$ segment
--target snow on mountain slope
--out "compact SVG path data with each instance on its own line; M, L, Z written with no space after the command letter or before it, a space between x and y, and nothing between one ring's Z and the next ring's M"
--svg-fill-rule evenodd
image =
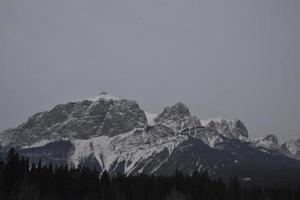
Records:
M54 141L52 140L42 140L40 141L35 143L29 146L27 146L27 145L22 147L22 149L26 149L31 148L41 147L46 145Z
M201 141L209 146L209 147L214 148L219 148L218 145L220 145L224 140L223 141L223 136L216 131L217 130L207 128L200 126L195 126L193 127L189 127L185 129L180 133L187 135L188 135L201 140Z
M249 136L248 135L248 131L243 122L240 120L239 119L227 120L220 118L214 118L206 120L201 120L201 122L202 126L206 126L205 127L217 130L218 133L225 137L233 139L238 139L244 141L246 141Z
M173 129L176 132L180 132L184 129L188 127L196 126L200 126L201 125L200 120L196 117L191 115L189 110L187 106L180 102L173 105L174 106L164 108L163 112L161 113L154 119L155 123L163 124L164 125L168 127Z
M154 125L155 123L154 119L158 116L157 114L153 114L145 111L146 116L148 123L148 125Z
M280 148L281 148L281 152L282 151L291 157L296 159L300 160L300 138L295 138L287 142L282 144Z
M294 155L300 150L300 139L294 139L286 143L287 146L290 152Z
M267 152L271 151L272 152L280 152L280 148L279 144L278 139L275 135L267 135L266 137L262 138L257 138L252 140L252 144L256 147L263 151Z
M84 159L92 155L96 158L100 165L102 169L105 169L109 171L114 171L114 167L115 168L119 167L117 165L113 166L114 163L125 163L124 173L128 175L129 174L139 167L139 172L143 172L143 168L147 166L147 162L143 162L165 150L167 150L169 155L171 154L175 147L179 145L182 142L188 138L182 135L181 136L175 135L171 136L167 135L159 137L153 137L153 135L147 134L147 132L141 129L136 129L127 133L115 136L114 137L102 136L86 140L77 140L73 141L75 148L73 153L70 158L70 162L77 166L81 163L82 159ZM159 168L159 165L153 168ZM139 163L143 163L142 167Z

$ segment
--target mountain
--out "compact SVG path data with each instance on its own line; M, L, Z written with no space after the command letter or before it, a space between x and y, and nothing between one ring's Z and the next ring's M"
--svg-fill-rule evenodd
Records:
M262 138L257 138L252 141L254 145L262 151L277 153L280 153L280 147L277 136L273 135L267 135L266 137Z
M295 159L296 159L300 160L300 138L296 139L293 139L281 145L281 151L285 153L287 155Z
M299 154L299 141L287 143L280 147L276 136L270 135L264 138L256 139L250 138L246 127L242 121L237 119L231 120L219 119L201 120L191 114L187 106L182 103L177 103L173 106L167 107L158 115L143 111L135 101L115 98L106 93L103 93L97 97L81 101L58 105L49 111L38 113L32 116L24 123L15 128L9 129L0 133L0 140L2 156L12 147L16 148L21 155L29 158L33 163L41 160L45 163L52 163L56 165L67 163L72 167L83 166L94 167L101 171L107 170L111 173L123 173L127 175L141 173L168 175L174 173L177 169L187 173L191 173L196 170L206 170L213 176L231 177L236 175L245 180L260 180L264 177L276 177L273 172L289 172L293 169L300 169L300 162L295 159Z

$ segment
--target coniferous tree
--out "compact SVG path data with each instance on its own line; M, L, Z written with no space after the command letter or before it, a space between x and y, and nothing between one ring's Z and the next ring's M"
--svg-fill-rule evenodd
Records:
M230 198L233 200L240 200L241 198L241 190L238 179L237 178L236 176L235 178L231 180L229 184L229 188Z
M291 185L285 184L280 187L276 187L271 185L265 186L244 186L240 184L237 177L226 183L219 179L215 180L205 171L199 172L195 172L191 175L187 175L177 170L174 175L170 177L149 175L144 174L127 176L119 174L111 177L106 170L100 176L97 170L79 166L78 168L71 168L67 165L55 166L45 164L40 160L37 165L33 163L30 165L29 160L18 156L18 154L12 149L7 153L7 158L5 162L0 162L0 199L5 200L104 200L167 200L171 199L178 200L246 200L300 200L300 186L293 184Z

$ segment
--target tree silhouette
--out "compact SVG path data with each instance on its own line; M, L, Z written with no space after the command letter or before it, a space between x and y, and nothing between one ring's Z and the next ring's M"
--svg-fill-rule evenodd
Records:
M0 162L0 199L3 200L142 200L243 200L275 200L279 199L292 200L300 200L300 176L298 184L283 184L279 187L275 187L271 182L267 186L244 185L240 183L238 176L225 182L221 179L213 179L207 171L198 172L194 172L190 175L185 174L177 170L173 176L159 176L140 174L127 176L120 174L112 176L106 171L101 174L95 169L91 169L84 167L72 168L67 165L53 166L52 164L44 165L42 160L36 164L30 164L29 160L19 156L13 148L8 153L5 161Z

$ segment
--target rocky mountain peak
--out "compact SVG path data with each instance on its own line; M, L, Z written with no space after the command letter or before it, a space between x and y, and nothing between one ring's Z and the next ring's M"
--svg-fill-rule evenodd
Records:
M98 93L100 94L96 96L91 98L88 98L89 101L97 101L101 99L104 100L109 100L107 101L111 100L116 101L120 99L113 96L107 92L100 92L102 93Z
M259 138L253 139L253 145L264 151L271 152L280 152L280 148L277 136L270 134L263 138Z
M283 152L287 154L296 159L300 160L300 138L295 138L291 140L282 144L281 149Z
M233 122L234 132L239 134L243 136L244 137L248 138L249 137L247 128L246 127L244 123L239 119L237 119L233 120Z
M277 145L279 145L278 137L274 135L270 134L271 135L267 135L264 139L265 141L269 141Z
M200 120L196 117L191 115L189 110L187 106L180 102L170 107L166 107L161 114L158 115L154 120L155 123L159 123L169 127L172 128L175 132L179 132L188 127L196 126L200 126L201 125Z
M166 107L161 114L159 114L155 120L156 121L164 120L168 120L172 119L173 120L178 120L187 117L191 115L188 107L184 104L180 102L179 102L174 105L170 107Z
M246 127L242 121L238 119L231 120L227 120L220 118L213 118L215 119L201 120L201 124L204 126L214 129L215 129L219 132L218 133L228 138L235 139L247 138L249 137L247 128Z
M108 94L102 94L106 97L100 96L96 101L87 100L58 105L49 111L38 113L29 118L26 122L11 130L1 133L1 135L10 135L5 137L5 143L7 144L11 143L17 146L29 145L42 140L57 140L65 138L76 139L88 139L92 137L104 135L109 136L113 136L131 131L136 128L143 128L147 126L147 119L144 111L140 109L138 104L134 101L128 100L121 100L106 98Z

